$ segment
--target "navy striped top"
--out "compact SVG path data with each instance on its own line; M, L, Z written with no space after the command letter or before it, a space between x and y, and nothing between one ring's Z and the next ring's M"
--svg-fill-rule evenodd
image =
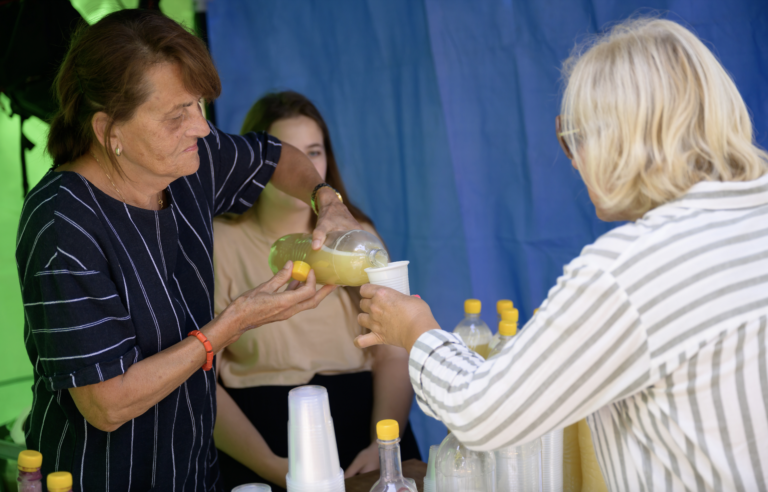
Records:
M213 247L212 216L227 212L241 213L251 206L274 172L280 153L280 142L264 134L228 135L211 127L211 133L198 141L200 166L196 173L176 180L167 188L168 208L158 211L136 208L109 197L77 173L50 171L26 197L18 229L16 257L25 311L24 343L34 368L33 407L25 427L27 446L43 453L43 474L61 470L72 472L76 491L198 491L219 490L217 456L212 437L216 411L214 371L198 371L150 410L112 432L103 432L90 425L78 410L66 388L94 384L123 374L130 366L183 340L188 332L203 326L213 318L214 278L212 260Z

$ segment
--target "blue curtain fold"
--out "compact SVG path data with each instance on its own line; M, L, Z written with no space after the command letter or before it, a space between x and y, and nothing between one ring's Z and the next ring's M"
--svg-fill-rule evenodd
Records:
M350 198L371 216L395 258L410 260L411 288L429 302L440 324L450 331L462 318L462 300L472 296L483 300L483 317L495 332L495 300L512 298L525 322L551 289L563 268L585 246L616 225L598 221L581 180L559 148L553 130L562 92L560 66L578 40L638 13L661 15L693 29L712 49L735 80L753 116L758 142L766 148L768 139L768 1L640 1L493 0L470 2L463 0L355 0L284 2L257 0L217 0L208 4L209 36L212 53L222 79L223 93L217 104L218 125L225 131L237 133L250 106L266 91L292 89L307 95L318 107L326 119ZM425 460L429 445L439 443L446 434L442 424L427 417L414 405L410 417Z

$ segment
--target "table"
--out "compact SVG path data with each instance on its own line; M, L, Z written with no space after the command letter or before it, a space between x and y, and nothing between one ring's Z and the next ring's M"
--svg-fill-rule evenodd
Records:
M345 488L346 492L370 492L371 488L380 476L379 470L355 476L345 480ZM419 460L411 459L402 463L403 476L414 479L416 483L419 492L423 492L423 479L426 474L427 468L427 464Z

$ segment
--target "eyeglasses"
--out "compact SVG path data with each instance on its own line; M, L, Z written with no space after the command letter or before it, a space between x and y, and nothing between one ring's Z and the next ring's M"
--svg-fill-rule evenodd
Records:
M569 160L573 160L573 155L564 137L566 135L574 133L578 133L578 130L576 129L563 132L562 129L561 116L557 115L555 123L556 123L556 133L557 137L562 149L566 155Z

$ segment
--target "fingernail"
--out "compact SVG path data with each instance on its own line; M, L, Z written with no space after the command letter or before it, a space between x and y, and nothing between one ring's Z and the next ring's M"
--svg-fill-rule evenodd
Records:
M319 247L320 245L320 241L318 240L314 240L316 241L313 241L312 247L315 248Z
M413 294L412 296L417 298L420 299L421 299L420 295L416 294Z
M292 268L292 264L289 262L285 264L284 269L285 270L290 270Z

